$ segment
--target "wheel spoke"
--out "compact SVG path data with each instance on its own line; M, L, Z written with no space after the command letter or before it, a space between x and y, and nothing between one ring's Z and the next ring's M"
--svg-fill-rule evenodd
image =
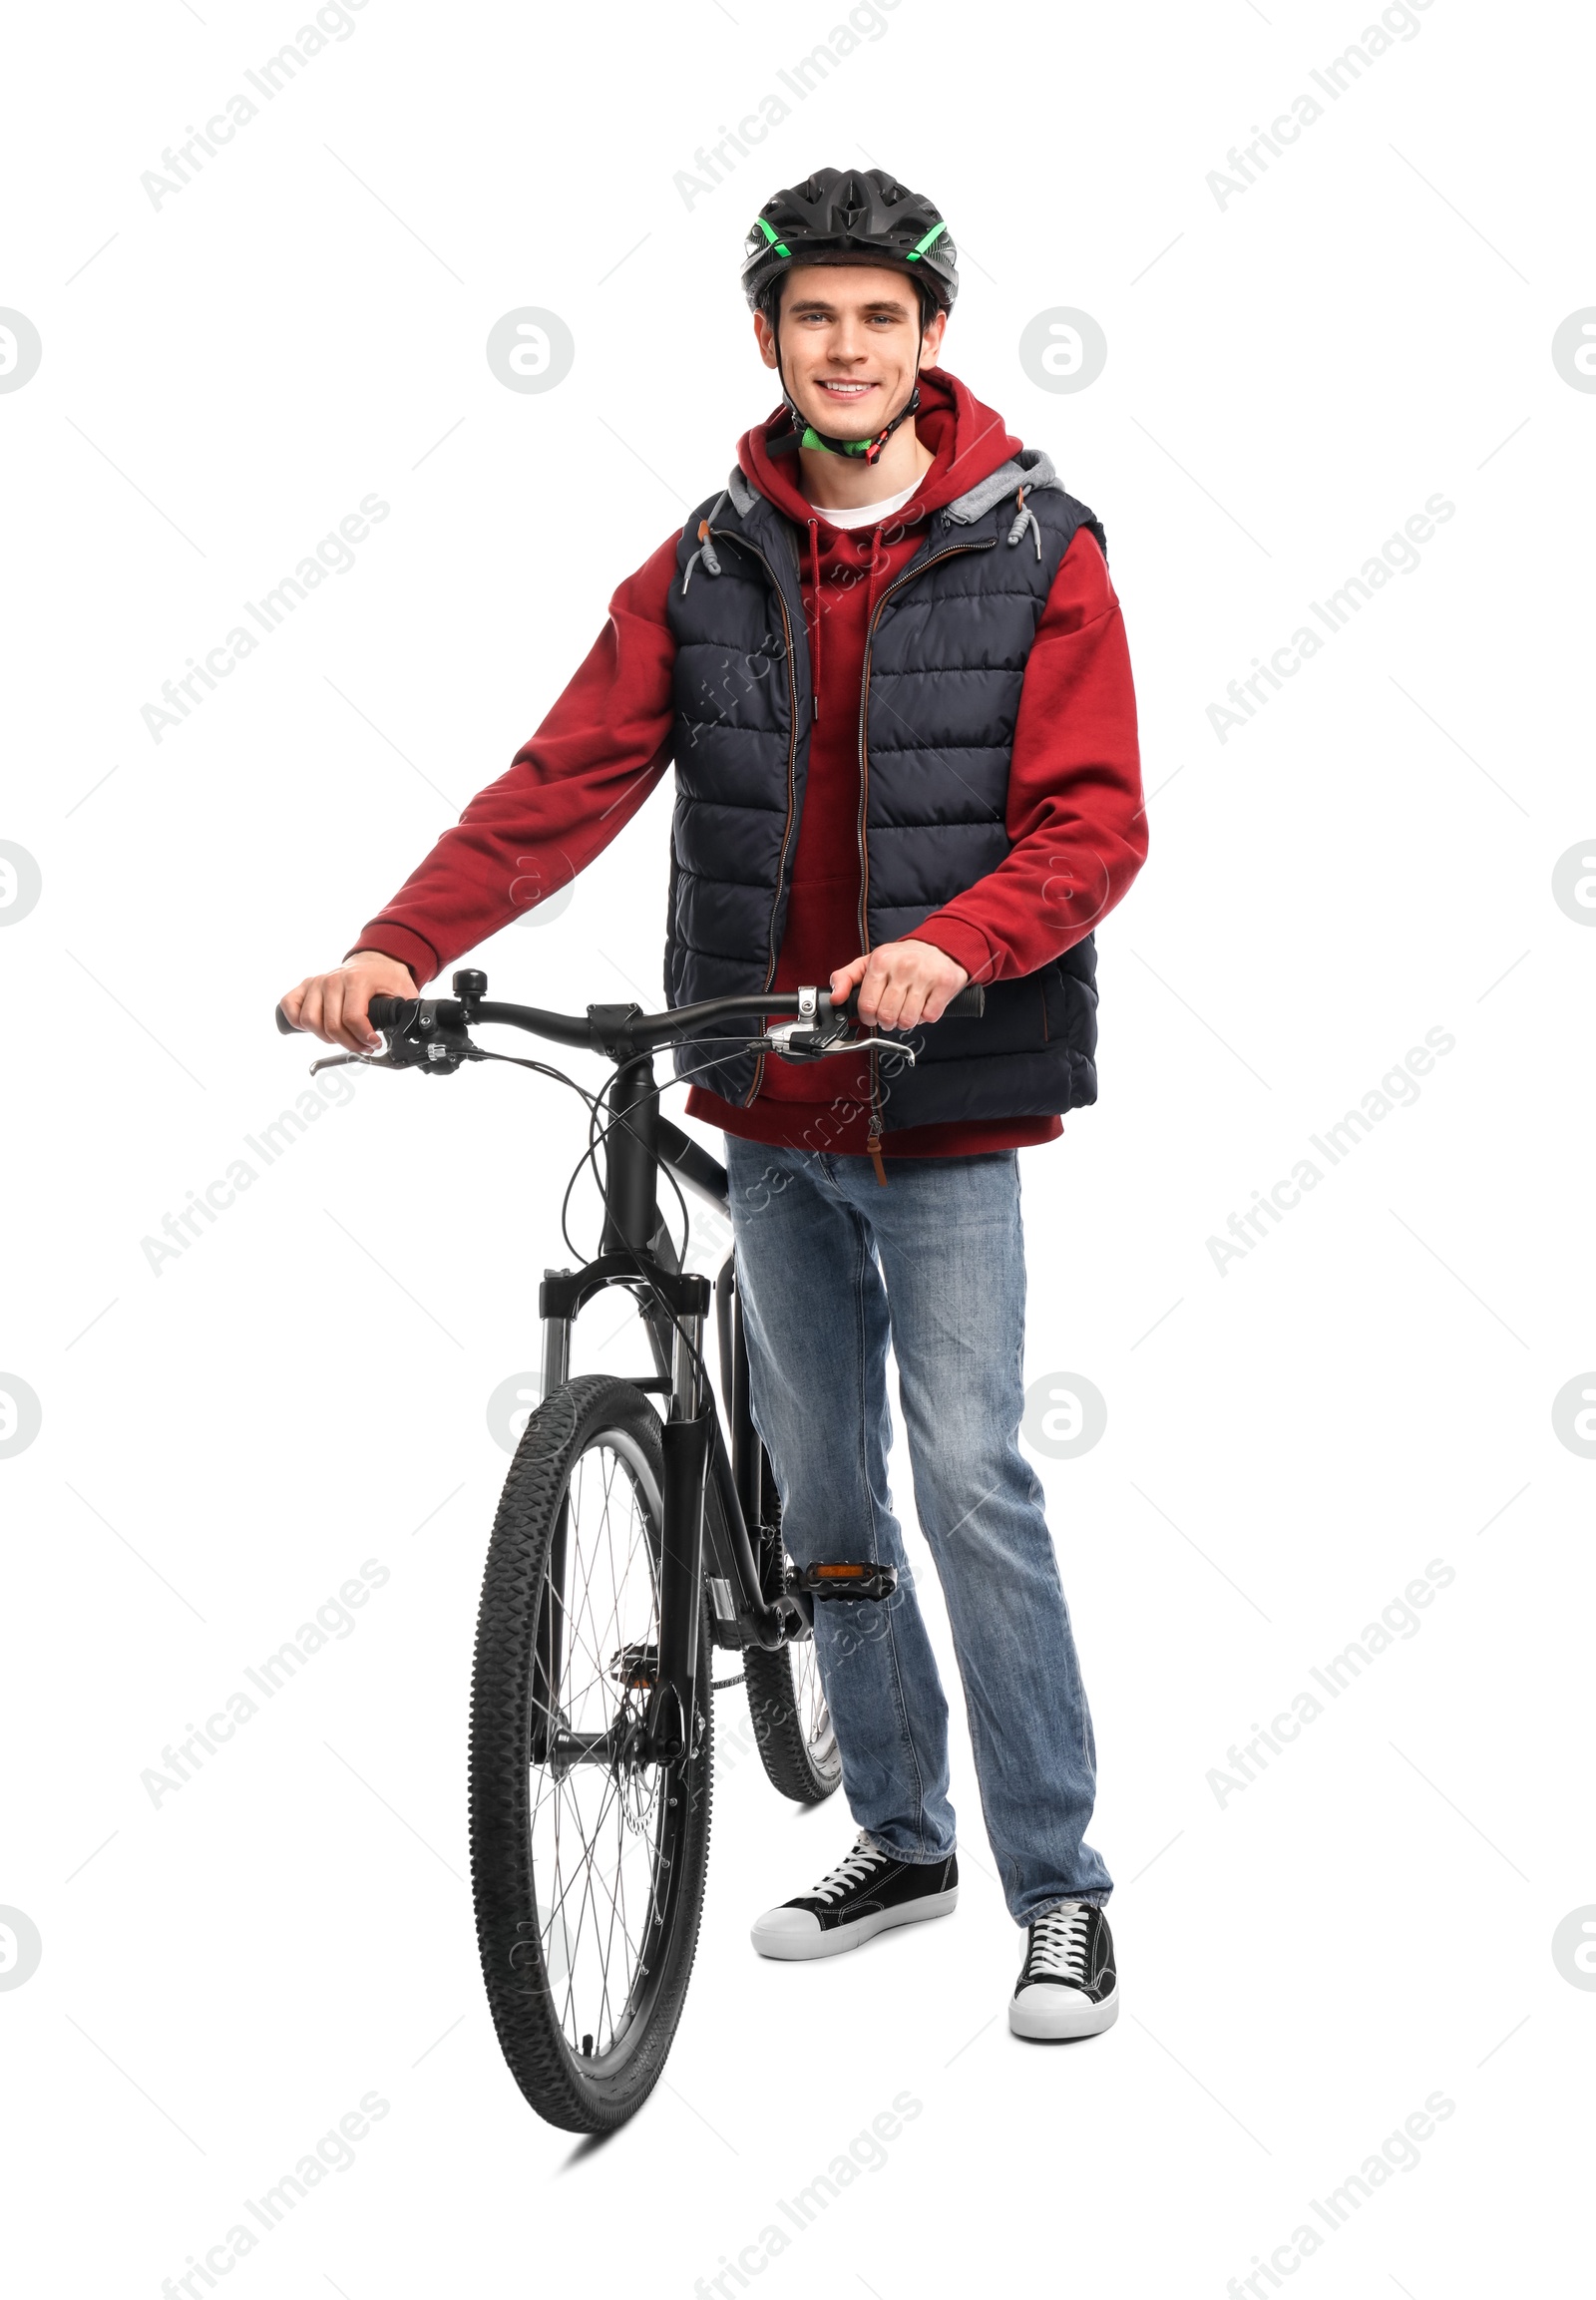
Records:
M548 1758L530 1765L529 1802L541 1949L567 2043L581 2059L583 2037L592 2037L594 2062L622 2041L649 1965L653 1939L666 1907L669 1880L664 1771L615 1758L608 1765L559 1758L558 1735L614 1733L640 1721L645 1695L622 1684L616 1656L658 1644L658 1542L629 1463L615 1444L601 1441L584 1452L573 1467L566 1506L565 1579L559 1681L537 1706L547 1728Z

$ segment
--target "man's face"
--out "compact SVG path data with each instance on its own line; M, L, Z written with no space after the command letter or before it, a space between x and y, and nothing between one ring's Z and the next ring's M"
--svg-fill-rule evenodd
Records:
M902 409L912 389L918 365L934 366L945 329L945 315L939 311L927 324L921 349L919 291L906 274L894 268L848 264L797 265L784 279L779 316L781 360L792 399L815 430L843 439L866 439L877 433ZM755 314L756 335L767 367L777 367L776 337L763 312Z

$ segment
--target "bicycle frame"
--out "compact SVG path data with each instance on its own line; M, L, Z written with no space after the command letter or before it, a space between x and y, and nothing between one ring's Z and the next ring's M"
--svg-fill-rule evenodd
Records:
M772 1651L808 1626L800 1609L782 1592L780 1541L765 1524L768 1469L748 1404L748 1365L731 1257L722 1267L715 1290L730 1449L703 1366L704 1330L712 1293L707 1277L679 1270L657 1207L657 1161L662 1161L723 1212L729 1203L726 1176L720 1164L660 1114L652 1056L646 1053L620 1063L608 1100L614 1120L605 1137L604 1216L599 1257L578 1270L547 1271L540 1289L543 1396L549 1398L570 1376L572 1329L581 1310L600 1292L618 1288L637 1293L657 1371L638 1385L669 1393L664 1429L663 1544L660 1565L658 1649L637 1758L668 1763L684 1753L692 1727L703 1590L708 1590L713 1642L738 1649L753 1643ZM563 1624L553 1604L540 1628L548 1684L558 1684ZM551 1559L551 1590L563 1581L563 1557Z
M729 1256L715 1285L724 1398L733 1436L730 1451L704 1367L703 1339L711 1292L707 1278L680 1270L658 1211L657 1174L660 1161L723 1212L730 1202L725 1169L661 1114L652 1053L690 1029L762 1017L752 1042L797 1060L842 1050L842 1033L856 1017L857 992L840 1001L818 987L722 997L648 1016L632 1005L591 1005L583 1017L488 1001L486 973L467 968L453 974L453 1000L372 997L371 1026L384 1032L384 1054L327 1057L312 1069L357 1059L448 1074L481 1055L468 1034L476 1023L504 1023L563 1044L604 1053L617 1064L606 1098L612 1119L605 1132L604 1217L598 1258L579 1270L547 1271L540 1290L545 1401L569 1379L572 1327L595 1294L617 1286L637 1294L657 1371L637 1385L666 1393L658 1652L645 1663L649 1694L641 1732L627 1742L632 1761L671 1763L689 1748L703 1592L707 1588L715 1645L771 1651L812 1631L814 1596L882 1597L896 1578L870 1561L812 1566L789 1591L768 1463L749 1409L748 1365L733 1261ZM537 1631L546 1685L559 1685L564 1626L560 1601L552 1596ZM604 1737L561 1736L569 1762L615 1763L620 1752ZM945 1018L981 1015L985 992L971 983L944 1007ZM551 1561L550 1590L564 1585L564 1520ZM893 1043L869 1036L845 1041L849 1052ZM296 1028L279 1005L278 1030Z

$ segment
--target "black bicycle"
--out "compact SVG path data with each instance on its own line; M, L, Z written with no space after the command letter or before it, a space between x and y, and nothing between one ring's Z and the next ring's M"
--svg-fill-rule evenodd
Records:
M855 1006L816 989L723 998L649 1015L632 1005L595 1005L580 1017L487 1000L486 974L470 968L452 976L453 999L372 997L369 1012L382 1052L324 1057L312 1070L347 1062L447 1076L471 1061L507 1060L573 1087L590 1106L589 1166L603 1198L598 1257L543 1278L542 1399L520 1437L493 1528L478 1619L470 1738L470 1837L477 1931L488 1998L505 2060L530 2105L553 2125L588 2133L611 2130L637 2111L659 2078L680 2016L697 1942L708 1850L714 1689L744 1682L761 1758L775 1788L797 1801L820 1802L838 1786L842 1768L814 1658L815 1600L875 1602L892 1594L895 1569L842 1556L796 1571L783 1550L777 1487L750 1414L747 1357L732 1255L713 1287L728 1444L702 1353L710 1281L682 1268L687 1222L679 1253L657 1203L660 1172L726 1211L726 1170L660 1113L654 1050L743 1023L732 1043L802 1062L882 1047L912 1063L913 1041L854 1036ZM572 1327L585 1305L611 1288L635 1297L655 1370L628 1378L570 1374ZM606 1056L615 1068L596 1095L548 1065L478 1047L470 1030L497 1023ZM980 1015L985 995L973 985L949 1004L949 1017ZM740 1653L743 1676L711 1680L714 1650Z

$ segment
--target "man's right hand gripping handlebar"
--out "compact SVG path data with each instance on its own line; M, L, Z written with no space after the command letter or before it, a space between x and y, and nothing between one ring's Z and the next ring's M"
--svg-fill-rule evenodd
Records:
M289 1025L356 1054L378 1052L382 1041L368 1020L369 1000L380 993L414 1000L419 988L407 965L379 952L357 951L337 968L305 978L281 998L281 1009Z

